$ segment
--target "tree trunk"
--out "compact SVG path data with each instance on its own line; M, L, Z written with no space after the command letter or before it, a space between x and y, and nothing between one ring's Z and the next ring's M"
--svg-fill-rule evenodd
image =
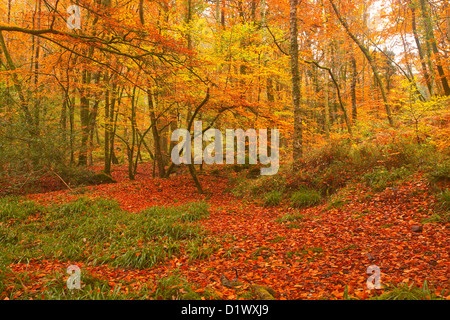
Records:
M447 39L450 43L450 8L447 8L446 26L447 30Z
M357 105L356 94L357 76L357 72L356 59L353 53L351 60L352 70L351 95L352 107L352 118L353 124L355 124L357 120Z
M430 96L434 95L431 78L428 72L424 58L423 51L419 38L416 25L415 7L411 4L412 20L412 28L415 42L417 47L422 69L423 75L425 79L426 84L429 91Z
M81 143L79 152L78 165L83 166L87 166L87 161L89 133L90 123L90 105L89 107L90 101L86 89L81 89L80 107L80 111L81 133ZM90 83L91 74L87 70L83 70L82 83L86 85Z
M325 73L324 90L324 129L326 138L329 139L330 135L330 116L329 109L330 111L329 100L329 84L328 73Z
M372 69L375 78L379 86L385 107L388 120L390 125L393 126L394 122L392 117L392 113L388 101L385 87L381 78L379 74L378 69L374 60L372 56L369 51L364 44L360 41L356 37L351 31L346 21L342 17L333 1L334 0L329 0L329 1L333 8L335 12L338 19L350 37L358 46L368 61Z
M110 145L110 141L111 123L109 122L110 106L110 92L108 86L109 88L109 78L107 74L106 73L105 78L106 86L107 88L105 92L105 112L104 117L105 121L104 140L104 172L109 175L111 175L111 159L110 152L111 154Z
M148 103L150 110L150 117L151 121L153 138L155 151L155 157L158 169L158 176L161 178L165 176L165 171L164 164L161 147L160 140L160 138L157 126L157 121L155 113L154 98L150 88L149 90L148 88Z
M434 54L436 62L436 66L441 82L444 92L445 96L450 96L450 87L447 80L444 70L441 63L440 56L433 30L433 26L432 21L429 14L427 4L424 0L420 0L421 7L424 20L426 35L427 40L430 44Z
M299 165L300 161L303 156L303 130L302 117L301 102L300 79L299 67L298 60L299 56L298 43L298 34L297 11L298 0L290 0L290 63L292 82L292 99L294 115L294 126L293 149L293 160L294 168Z

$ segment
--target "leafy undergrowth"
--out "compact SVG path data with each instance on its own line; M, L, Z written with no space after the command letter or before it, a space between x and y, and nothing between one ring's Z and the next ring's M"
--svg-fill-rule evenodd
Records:
M273 194L271 199L241 199L229 192L228 178L205 174L198 175L206 191L204 195L198 195L189 176L179 176L169 179L151 179L150 175L140 174L134 182L124 178L125 171L116 170L113 177L118 183L27 196L27 202L20 198L3 198L0 241L5 249L2 253L0 299L260 299L259 288L266 288L275 299L358 299L399 297L399 290L418 292L415 284L427 283L427 294L413 296L421 299L450 298L449 249L449 222L444 219L429 219L436 215L445 216L445 207L435 195L426 177L416 175L395 186L376 192L364 183L348 185L325 201L315 202L309 206L295 205ZM379 266L383 289L369 291L366 286L367 268L372 265ZM78 265L81 270L81 289L69 291L66 286L68 265ZM422 225L422 232L412 232L412 225Z

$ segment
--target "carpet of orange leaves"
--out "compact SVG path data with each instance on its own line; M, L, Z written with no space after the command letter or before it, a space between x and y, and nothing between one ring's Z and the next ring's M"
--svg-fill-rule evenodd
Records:
M382 284L416 283L421 285L425 279L436 288L436 293L450 288L449 225L425 223L422 233L413 233L410 226L431 215L434 203L429 193L423 192L427 188L425 180L419 177L395 190L389 189L373 195L370 199L364 197L369 191L362 186L351 189L345 195L347 203L339 208L327 209L326 205L300 210L304 217L297 228L292 228L289 223L280 223L275 219L295 210L286 205L268 208L252 199L241 200L224 190L229 186L227 178L206 175L199 175L206 192L199 196L188 175L174 177L170 179L151 179L151 169L143 166L135 181L128 181L125 170L115 170L114 177L120 183L90 187L90 195L116 199L125 210L136 212L153 205L169 206L203 199L210 204L210 216L201 223L221 245L220 249L204 260L189 261L188 257L173 258L154 268L144 270L120 269L107 266L91 266L75 261L32 261L28 264L15 264L10 267L17 272L27 270L30 275L36 275L35 290L43 287L38 278L57 269L64 271L69 264L76 264L113 284L126 280L133 285L125 290L132 290L145 283L151 283L177 268L188 281L213 290L223 299L237 299L236 288L225 288L220 281L222 274L232 279L237 272L244 285L257 284L269 286L277 292L276 299L342 299L346 284L350 294L363 299L378 293L366 289L367 269L371 264L380 267ZM36 194L28 197L44 203L69 201L76 197L66 190L48 193Z

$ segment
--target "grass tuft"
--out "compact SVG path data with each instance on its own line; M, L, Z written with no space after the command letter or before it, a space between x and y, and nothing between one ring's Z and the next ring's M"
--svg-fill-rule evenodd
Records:
M301 189L301 190L294 192L291 197L291 202L293 206L294 207L299 208L303 208L313 206L317 204L321 201L322 197L321 197L320 193L314 190L306 189Z

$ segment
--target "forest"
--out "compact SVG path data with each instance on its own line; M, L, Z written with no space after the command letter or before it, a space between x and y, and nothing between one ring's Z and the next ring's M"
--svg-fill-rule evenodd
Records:
M450 2L443 0L1 0L0 9L0 300L444 300L450 300Z

